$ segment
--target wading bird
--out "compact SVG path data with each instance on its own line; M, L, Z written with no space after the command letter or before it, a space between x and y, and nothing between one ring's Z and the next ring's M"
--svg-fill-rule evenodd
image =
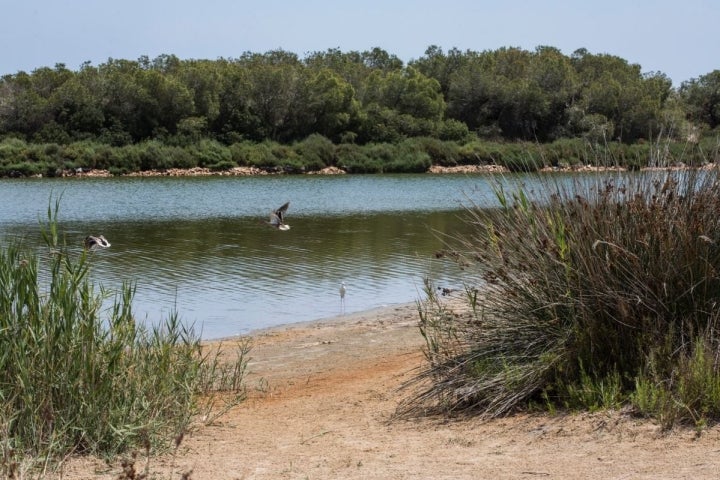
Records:
M111 245L102 234L98 236L87 236L84 241L84 245L86 249L93 250L110 247Z
M290 226L284 223L284 216L289 206L289 201L271 213L270 216L269 224L279 230L285 231L290 229Z
M346 292L346 287L344 282L342 282L340 286L339 291L341 302L341 308L344 313L345 304L344 300Z

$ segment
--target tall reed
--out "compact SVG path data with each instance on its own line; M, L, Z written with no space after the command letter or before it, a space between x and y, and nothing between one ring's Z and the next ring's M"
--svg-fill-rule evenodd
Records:
M17 241L4 242L0 251L0 423L4 444L2 464L13 464L10 454L55 458L74 452L110 456L137 445L149 445L160 448L179 433L187 429L208 404L207 400L216 393L240 401L244 392L242 385L247 349L242 345L235 360L222 360L219 350L204 348L194 331L180 322L176 313L158 325L149 328L137 323L132 311L134 285L126 284L116 293L96 287L90 280L93 253L66 246L59 231L59 200L49 207L47 223L42 230L45 246L36 252Z
M552 408L604 408L631 403L639 413L660 417L667 426L681 420L701 421L720 418L720 208L720 174L716 169L584 176L566 184L556 176L540 177L540 188L533 192L522 186L512 190L499 180L495 186L499 209L469 208L466 221L473 225L475 234L454 241L455 257L475 262L466 266L467 313L459 318L431 294L421 313L421 324L427 343L428 368L415 380L428 382L405 405L409 412L427 408L451 412L472 411L488 416L503 415L533 403L545 403Z

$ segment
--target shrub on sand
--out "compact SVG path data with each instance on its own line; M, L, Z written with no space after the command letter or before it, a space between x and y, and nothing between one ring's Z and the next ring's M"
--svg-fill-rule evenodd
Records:
M587 175L567 182L561 177L540 177L541 191L510 190L499 180L494 187L500 207L492 209L469 208L467 220L474 226L474 235L453 241L454 257L465 263L468 315L459 318L427 288L429 301L420 309L422 332L427 341L428 367L412 384L420 387L402 408L408 411L478 412L486 416L500 416L532 404L544 404L551 408L608 408L630 403L640 414L656 416L668 427L678 421L702 422L720 419L720 221L720 174L716 171L687 170L605 176Z
M168 440L187 430L200 415L214 415L208 409L217 393L234 403L242 400L244 393L242 384L247 348L239 347L235 361L221 360L220 351L203 347L192 329L181 324L177 315L171 315L162 325L147 328L136 323L131 308L134 286L126 285L115 295L101 288L97 291L89 279L93 253L65 247L60 241L56 209L48 208L48 225L42 230L46 246L37 253L17 242L8 242L0 248L0 396L2 406L0 413L0 472L11 476L13 467L29 458L57 459L74 452L110 456L136 446L162 448Z

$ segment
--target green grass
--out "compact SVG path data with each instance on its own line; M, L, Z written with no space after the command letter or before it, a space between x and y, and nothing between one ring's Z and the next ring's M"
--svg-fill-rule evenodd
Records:
M7 476L26 459L46 459L51 463L69 454L91 454L110 457L139 446L157 451L167 448L170 440L193 427L203 418L207 421L244 398L243 380L248 348L241 344L234 359L223 359L220 348L203 347L193 329L182 324L176 313L152 328L137 324L132 311L134 285L125 284L117 293L96 287L89 279L94 253L68 248L62 243L57 214L60 200L48 210L48 220L42 231L45 246L37 252L17 242L4 242L0 251L0 427L2 442L0 449L0 471Z

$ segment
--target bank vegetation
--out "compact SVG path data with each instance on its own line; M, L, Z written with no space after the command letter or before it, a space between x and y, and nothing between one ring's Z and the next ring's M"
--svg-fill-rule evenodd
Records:
M654 162L653 150L661 139L666 159L676 163L714 162L717 157L717 129L720 118L720 70L683 82L676 89L662 72L643 72L641 66L609 54L593 54L582 48L567 56L554 47L541 46L532 51L512 47L482 52L429 46L424 56L406 63L378 47L365 52L330 50L300 56L281 50L258 53L246 52L236 58L182 60L171 54L135 60L110 59L97 67L87 63L72 71L62 64L0 77L0 176L56 176L79 170L104 169L116 174L156 169L205 167L218 171L249 165L273 172L306 172L334 166L350 173L422 172L432 165L505 165L514 170L602 161L632 167Z

